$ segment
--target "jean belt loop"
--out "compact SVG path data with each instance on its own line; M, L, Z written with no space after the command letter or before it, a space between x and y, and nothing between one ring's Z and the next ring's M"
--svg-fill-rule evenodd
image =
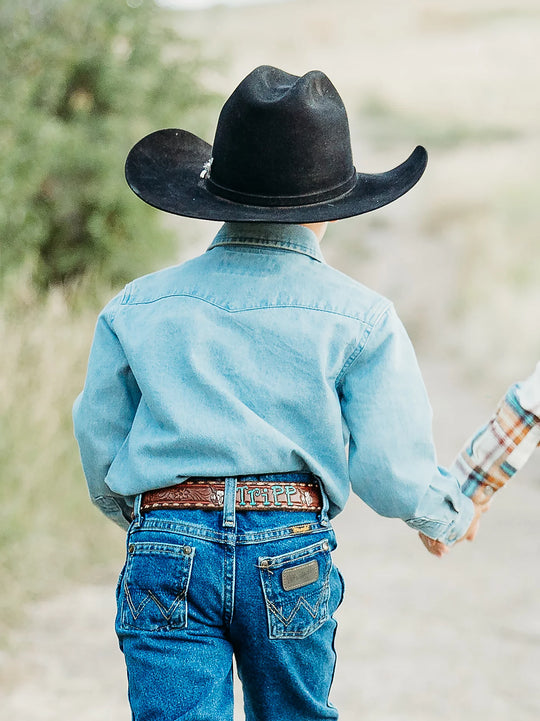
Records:
M321 525L325 526L329 524L328 512L329 508L329 504L328 497L326 493L321 479L317 477L316 478L318 482L321 495L322 499L322 508L320 512L319 517Z
M135 525L140 526L142 521L141 506L142 494L138 494L135 498L133 512L133 521Z
M225 480L225 485L223 507L223 527L234 528L236 521L236 497L237 477L227 477Z

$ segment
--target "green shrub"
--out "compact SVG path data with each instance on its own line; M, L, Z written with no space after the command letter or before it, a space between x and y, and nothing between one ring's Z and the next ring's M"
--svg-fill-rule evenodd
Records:
M35 283L43 289L94 272L105 282L120 283L148 269L150 257L154 264L165 258L173 243L157 213L133 196L123 179L124 159L132 144L145 134L160 127L194 127L200 133L213 96L202 91L200 76L203 66L196 46L166 27L166 15L149 1L113 2L106 0L0 0L0 84L3 90L0 117L1 168L0 173L0 244L2 277L23 265L30 268Z

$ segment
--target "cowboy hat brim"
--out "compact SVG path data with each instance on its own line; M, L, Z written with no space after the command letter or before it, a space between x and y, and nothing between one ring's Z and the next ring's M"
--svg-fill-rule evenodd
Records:
M282 223L308 223L330 221L359 215L387 205L404 194L416 184L424 172L427 162L427 151L419 145L404 162L389 171L374 174L356 173L356 182L348 192L336 198L313 204L291 205L286 206L270 205L261 206L235 202L219 196L210 191L201 175L204 165L211 159L212 147L202 139L186 131L178 129L164 129L151 133L138 142L131 150L126 160L125 171L127 183L136 195L149 205L166 212L188 217L219 221L267 222Z

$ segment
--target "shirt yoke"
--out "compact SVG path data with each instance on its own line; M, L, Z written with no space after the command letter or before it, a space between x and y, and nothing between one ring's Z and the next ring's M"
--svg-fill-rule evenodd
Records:
M145 305L176 298L190 298L208 303L231 313L280 308L296 308L346 316L372 328L391 305L388 299L338 270L330 266L294 252L270 250L266 253L246 253L246 248L236 252L236 246L225 248L217 247L199 257L136 279L127 285L121 297L120 305L127 307ZM260 269L269 267L268 274L261 274ZM246 261L245 255L255 255L255 262L252 257Z

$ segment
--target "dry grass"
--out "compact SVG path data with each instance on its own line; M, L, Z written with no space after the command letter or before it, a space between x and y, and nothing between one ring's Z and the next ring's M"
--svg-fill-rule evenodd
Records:
M0 378L1 415L0 468L0 555L2 559L1 580L3 592L0 596L0 624L8 624L18 617L23 601L56 591L70 581L93 578L103 564L111 561L110 546L122 546L121 535L102 521L89 503L71 427L71 406L83 383L85 366L95 318L94 310L73 313L61 289L42 299L23 289L26 285L19 277L19 283L11 285L11 291L1 310L0 327L3 372Z

